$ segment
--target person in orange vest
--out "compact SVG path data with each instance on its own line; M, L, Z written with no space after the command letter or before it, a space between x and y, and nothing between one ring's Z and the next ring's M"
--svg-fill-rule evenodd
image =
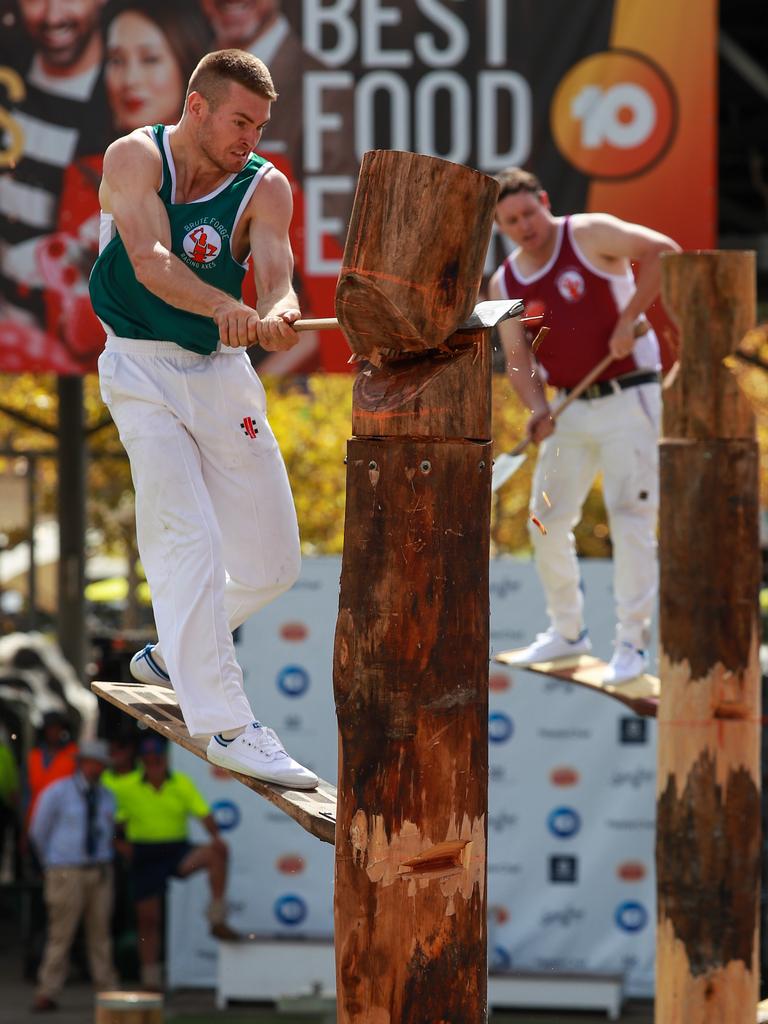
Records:
M26 814L26 825L30 822L37 801L41 793L50 783L74 774L77 768L77 745L71 738L67 728L68 723L66 718L62 713L55 711L48 711L43 716L41 736L37 744L29 751L26 761L26 778L28 798Z

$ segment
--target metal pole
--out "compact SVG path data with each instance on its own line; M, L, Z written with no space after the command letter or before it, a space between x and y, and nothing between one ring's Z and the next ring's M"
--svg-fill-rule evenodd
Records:
M35 531L37 519L36 496L36 457L33 455L28 457L27 466L27 496L29 539L29 568L28 591L28 630L35 630L37 626L37 574L35 540Z
M58 513L60 533L60 549L58 571L58 637L62 652L81 678L84 672L85 658L85 610L84 595L85 573L85 494L86 468L82 378L59 376L58 381L59 413L59 461Z

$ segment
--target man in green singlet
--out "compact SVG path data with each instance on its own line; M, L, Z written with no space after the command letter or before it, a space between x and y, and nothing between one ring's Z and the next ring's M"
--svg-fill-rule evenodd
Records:
M266 417L264 390L244 350L256 341L269 351L289 349L299 338L291 324L301 316L291 283L293 260L287 235L292 212L291 189L285 176L255 152L277 94L267 67L257 58L239 49L208 53L192 74L180 123L140 128L112 144L106 152L101 190L101 250L90 281L91 301L108 334L99 365L101 390L129 456L136 494L137 538L151 592L159 642L135 654L130 669L136 680L174 687L190 734L211 736L207 757L215 764L267 781L295 788L314 789L318 777L288 755L274 732L254 719L235 654L232 633L250 615L292 586L301 565L296 515L282 457ZM246 307L239 296L248 255L252 253L258 308Z

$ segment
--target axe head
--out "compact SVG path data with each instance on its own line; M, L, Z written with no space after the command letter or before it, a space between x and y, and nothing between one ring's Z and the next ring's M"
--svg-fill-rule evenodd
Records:
M492 328L504 320L522 315L524 311L524 305L521 299L504 299L502 300L491 300L478 303L468 318L458 326L457 331L468 331L480 328Z

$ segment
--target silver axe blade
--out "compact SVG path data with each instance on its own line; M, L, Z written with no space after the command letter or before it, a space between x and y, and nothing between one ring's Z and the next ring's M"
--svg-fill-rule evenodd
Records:
M481 328L491 328L507 319L521 316L524 311L524 304L520 299L504 300L489 300L478 303L468 318L458 326L457 331L469 331Z
M491 328L507 319L520 316L524 311L524 306L522 300L489 300L478 303L468 318L458 326L457 331L470 331L482 328ZM339 329L338 318L321 318L319 319L303 319L294 322L292 326L298 332L313 330Z

